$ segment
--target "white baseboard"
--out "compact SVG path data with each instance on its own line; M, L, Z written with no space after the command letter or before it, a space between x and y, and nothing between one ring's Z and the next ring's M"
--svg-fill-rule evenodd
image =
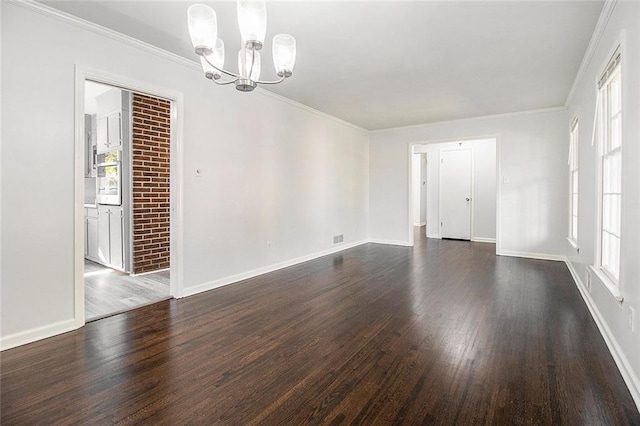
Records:
M495 244L497 239L493 238L476 237L472 237L471 240L473 242L493 243Z
M508 251L502 250L496 254L500 256L528 258L542 260L561 261L565 261L565 257L560 255L556 255L539 253L519 252L513 251Z
M361 245L370 242L367 240L363 240L357 242L345 244L341 244L333 248L300 257L279 263L271 265L212 281L200 284L196 286L185 288L183 293L183 297L191 296L199 293L217 288L281 269L311 260Z
M417 223L412 224L414 225L412 226L417 227L425 226L426 224L426 222L421 222Z
M165 269L156 270L135 274L134 273L128 274L133 277L134 277L147 275L156 273L170 270L170 268L163 268Z
M408 241L393 240L377 239L369 239L368 243L382 244L389 245L406 246L410 247L411 246Z
M441 236L438 234L426 234L427 239L428 238L441 239Z
M37 328L2 337L0 339L0 350L2 351L30 343L57 335L74 330L78 328L75 319L66 320L47 325Z
M582 282L570 261L566 257L564 260L584 301L588 308L621 374L627 386L639 411L640 409L640 380L635 374L627 359L597 307L590 294Z

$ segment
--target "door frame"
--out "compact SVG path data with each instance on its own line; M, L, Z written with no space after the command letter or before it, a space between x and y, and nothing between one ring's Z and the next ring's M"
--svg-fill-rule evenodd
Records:
M421 216L423 207L425 211L425 224L427 220L426 214L428 203L429 194L428 190L426 191L424 207L422 201L422 177L420 173L418 173L419 179L420 192L418 192L419 204L419 216ZM413 161L415 161L415 156L420 156L419 163L421 168L423 160L425 164L425 180L429 172L428 153L424 153L413 153L412 158L412 172L416 172L413 168ZM414 228L416 225L415 218L412 213L412 221ZM412 173L411 178L414 182L412 183L415 185L414 175ZM412 209L414 209L415 205L412 200ZM412 193L412 197L414 197L415 193ZM411 187L415 190L415 187Z
M85 325L84 252L84 138L84 113L85 81L88 80L169 100L171 104L170 171L170 295L175 298L183 297L184 262L183 257L183 151L184 101L182 93L174 90L102 71L75 64L75 138L74 207L74 318L76 329Z
M442 153L450 151L470 151L470 203L470 220L469 229L470 230L469 239L471 242L474 235L474 217L475 205L474 201L475 197L474 172L474 150L472 146L468 147L450 148L443 148L439 150L440 154L439 156L442 162ZM438 168L438 211L439 219L441 222L442 214L442 168L440 165ZM443 239L441 227L439 227L439 235Z
M476 140L489 139L494 139L496 147L496 254L500 254L501 241L500 237L501 233L500 226L501 222L500 218L501 190L500 192L501 172L500 149L500 134L483 135L470 137L450 138L435 140L419 141L407 142L407 161L408 169L407 176L408 180L407 191L407 221L408 225L407 230L408 242L408 246L414 246L413 218L412 201L413 182L412 175L413 166L412 159L413 152L416 145L423 145L454 142L468 142Z

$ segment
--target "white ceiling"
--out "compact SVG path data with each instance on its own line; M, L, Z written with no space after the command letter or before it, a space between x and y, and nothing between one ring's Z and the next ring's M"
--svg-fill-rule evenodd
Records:
M263 87L276 93L370 130L553 107L564 105L603 5L602 1L429 2L423 1L299 1L268 1L267 41L278 33L291 33L297 40L297 60L293 77L280 85ZM186 21L186 10L194 1L93 1L43 1L48 5L128 35L190 59L197 60L190 43ZM227 53L226 68L236 71L239 45L235 2L206 1L217 11L220 38L224 40ZM271 58L271 50L268 45L262 52L262 79L275 78ZM235 90L231 87L212 87L211 90Z

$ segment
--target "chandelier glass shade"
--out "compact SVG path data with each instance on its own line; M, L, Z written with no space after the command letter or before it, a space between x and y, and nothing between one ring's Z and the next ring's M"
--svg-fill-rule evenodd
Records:
M276 84L280 83L292 75L296 57L296 43L295 38L287 34L279 34L273 37L272 52L275 69L279 79L271 81L260 81L261 63L260 51L263 47L266 33L266 6L264 0L237 0L238 24L243 45L238 53L238 72L234 73L224 69L225 55L224 43L217 35L217 19L215 11L208 6L200 4L191 5L188 10L188 25L190 37L196 54L200 56L200 60L206 77L218 85L234 84L237 90L246 92L254 90L258 84Z

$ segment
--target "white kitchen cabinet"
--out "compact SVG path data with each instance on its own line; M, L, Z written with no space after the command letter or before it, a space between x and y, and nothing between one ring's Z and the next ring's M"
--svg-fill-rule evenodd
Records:
M123 216L121 207L110 207L110 223L109 227L110 237L110 254L111 266L121 270L124 270L123 229Z
M107 137L108 141L108 150L118 149L122 149L122 111L115 111L108 115L107 114L108 133Z
M96 145L97 153L105 153L108 149L108 119L105 115L104 117L98 117L96 121L96 140L97 138Z
M102 153L116 149L122 149L122 111L114 111L105 116L98 117L96 125L97 129L97 152Z
M123 118L130 111L129 100L129 92L114 88L96 97L97 129L97 152L102 153L117 149L122 149L123 141Z
M98 206L98 242L99 252L98 261L103 264L110 265L110 206Z
M86 232L87 237L86 240L87 250L86 257L92 260L99 260L99 243L98 220L98 214L97 209L93 208L87 209L89 213L87 217L87 228Z
M123 230L123 222L122 207L116 206L98 205L98 212L98 256L99 262L105 265L122 270L124 269Z

